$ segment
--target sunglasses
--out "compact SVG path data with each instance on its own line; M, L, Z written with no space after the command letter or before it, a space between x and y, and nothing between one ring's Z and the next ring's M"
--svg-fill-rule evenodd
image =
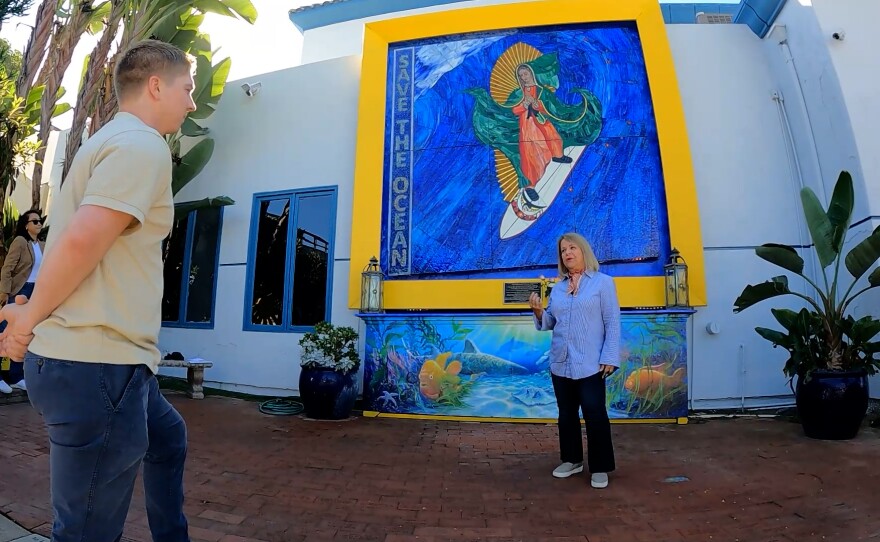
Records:
M42 220L38 219L31 219L33 220L29 220L28 222L35 225L40 225L44 222Z

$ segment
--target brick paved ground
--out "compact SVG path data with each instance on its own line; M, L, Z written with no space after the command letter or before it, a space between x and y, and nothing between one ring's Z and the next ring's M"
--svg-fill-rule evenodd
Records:
M804 439L797 424L767 419L718 420L684 426L614 425L619 468L607 490L592 490L582 475L559 481L549 476L557 461L555 427L539 425L483 424L359 418L337 423L261 415L255 403L212 397L200 402L172 395L190 428L190 456L187 473L187 508L193 539L213 542L347 540L399 542L453 540L590 542L856 540L880 537L880 476L876 467L880 449L880 431L866 428L855 442L823 442ZM27 403L0 407L0 511L26 527L47 535L51 515L48 503L46 439L39 418ZM142 495L137 489L124 539L149 541ZM664 479L684 475L690 480L671 484Z

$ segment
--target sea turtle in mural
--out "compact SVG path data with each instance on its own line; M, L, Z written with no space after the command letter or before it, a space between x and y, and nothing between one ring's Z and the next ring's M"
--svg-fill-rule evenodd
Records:
M557 402L554 395L539 387L529 386L510 395L515 399L528 406L533 406L551 404Z

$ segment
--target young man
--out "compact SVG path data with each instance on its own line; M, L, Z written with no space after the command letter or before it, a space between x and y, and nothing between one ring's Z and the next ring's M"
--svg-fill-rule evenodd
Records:
M177 132L188 113L194 110L192 64L186 53L169 44L150 40L135 45L124 53L115 69L115 86L120 112L80 147L52 210L52 225L36 290L29 301L22 296L0 312L9 325L0 339L0 352L24 362L30 400L46 422L50 441L51 498L55 517L52 536L54 542L112 542L121 537L138 469L143 462L146 505L154 542L188 542L187 523L182 511L186 429L183 419L159 392L155 375L161 355L157 348L163 290L161 246L172 227L171 153L162 135Z

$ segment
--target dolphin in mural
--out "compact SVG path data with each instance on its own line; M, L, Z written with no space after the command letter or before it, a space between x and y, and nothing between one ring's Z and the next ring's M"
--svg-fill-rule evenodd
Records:
M528 369L518 364L491 354L481 352L470 339L465 339L463 352L453 352L448 360L451 364L452 361L459 361L461 365L461 374L474 374L483 373L490 375L527 374L531 373Z

